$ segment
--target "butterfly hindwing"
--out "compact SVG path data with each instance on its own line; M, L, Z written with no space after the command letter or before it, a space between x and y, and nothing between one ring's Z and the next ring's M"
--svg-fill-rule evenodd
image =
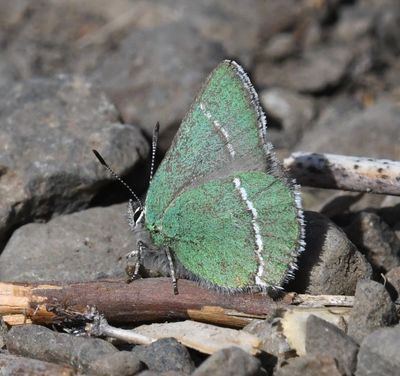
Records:
M216 179L184 192L169 206L161 221L155 225L162 230L155 239L159 245L169 245L182 265L199 279L227 289L235 289L253 286L280 286L288 271L299 236L299 229L296 223L297 212L293 205L293 198L285 185L273 176L258 171L241 173L221 179Z

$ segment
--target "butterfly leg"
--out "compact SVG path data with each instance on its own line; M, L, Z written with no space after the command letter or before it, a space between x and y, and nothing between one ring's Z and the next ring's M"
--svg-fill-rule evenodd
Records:
M128 277L127 282L129 283L138 278L138 277L140 266L141 261L143 253L146 247L143 242L139 241L138 241L137 245L137 249L134 250L126 255L126 259L129 260L133 257L133 262L128 264L126 267L126 272Z
M165 249L169 264L170 270L170 274L172 281L174 292L175 295L179 294L178 293L177 284L177 280L175 274L175 270L173 261L169 247L165 247L167 248Z
M164 275L169 274L172 280L174 294L178 295L177 281L174 262L169 247L164 248L165 254L159 249L154 249L148 248L144 242L139 240L137 243L137 249L131 252L126 255L127 260L133 259L133 262L129 262L126 268L126 272L128 276L127 282L129 283L138 278L140 267L143 263L145 268L147 263L154 267L150 269L156 269Z

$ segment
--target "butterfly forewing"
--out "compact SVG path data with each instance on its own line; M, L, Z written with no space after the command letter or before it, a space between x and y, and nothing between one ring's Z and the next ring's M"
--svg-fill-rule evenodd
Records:
M190 187L221 176L226 176L235 171L243 171L254 169L264 170L268 169L264 141L260 136L265 130L262 114L251 90L245 83L243 73L237 64L226 60L218 66L211 74L184 119L170 149L159 167L150 187L146 201L148 221L152 222L161 216L171 201L184 190Z

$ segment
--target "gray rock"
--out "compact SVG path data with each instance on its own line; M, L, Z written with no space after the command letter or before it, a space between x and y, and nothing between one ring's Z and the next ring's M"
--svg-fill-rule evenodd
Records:
M339 219L339 223L343 223L344 229L346 232L346 226L348 226L354 218L354 213L361 211L381 208L388 196L358 192L349 192L330 189L321 189L306 187L302 187L302 197L304 194L312 195L313 203L313 210L332 218L336 217L336 219L341 218L348 215L348 219L342 222Z
M319 208L319 212L325 215L330 218L337 216L350 211L350 209L356 204L364 197L364 193L339 191L337 191L331 195L327 201L323 203L322 207Z
M295 21L298 6L293 1L280 7L256 0L252 0L232 6L229 0L214 0L205 2L180 0L133 2L120 1L114 4L90 0L84 3L60 2L51 3L44 7L39 3L31 3L19 0L14 2L18 6L2 5L0 15L1 25L5 25L7 29L4 38L5 55L9 55L13 65L17 67L19 76L26 78L38 75L49 75L62 72L76 72L89 74L115 50L120 48L120 42L127 34L145 32L155 28L184 23L190 24L201 37L192 51L187 45L194 40L187 34L188 43L184 44L178 40L183 38L178 27L174 36L164 45L160 44L155 48L164 50L175 45L177 54L194 56L191 63L201 59L204 46L213 43L223 46L225 51L221 57L233 56L246 65L251 63L260 43L260 37L266 24L275 30L286 26ZM136 55L140 59L155 53L148 46L149 41L146 37L136 48L145 53ZM163 51L159 66L174 63L167 58L175 57L173 53L167 57ZM182 65L176 69L190 70L182 59ZM149 75L148 85L157 85ZM209 54L208 59L213 60L213 54ZM174 106L173 96L169 106ZM142 93L145 85L138 88ZM152 126L143 122L150 130ZM163 118L157 118L164 124ZM192 98L193 92L187 96ZM152 67L158 68L153 62ZM168 80L167 75L162 81Z
M195 369L194 364L186 347L182 345L176 340L172 338L164 338L166 339L161 339L149 345L137 346L133 348L132 352L148 367L150 371L161 372L173 371L185 374L190 374Z
M312 132L305 134L301 142L296 146L296 150L311 150L314 152L319 152L350 155L356 155L397 160L400 154L398 146L400 142L399 124L400 114L400 110L394 102L387 98L379 98L376 103L364 109L360 109L358 105L346 97L344 97L328 106L322 113Z
M263 15L265 21L262 26L262 37L267 39L272 38L275 34L295 29L298 21L307 11L307 8L304 3L301 3L295 0L286 0L282 1L271 1L265 2L266 6L266 10L265 15Z
M368 376L372 375L377 376L398 375L400 367L400 359L398 355L398 350L400 347L400 325L393 328L384 328L376 330L369 335L362 341L358 355L358 362L356 376Z
M30 358L1 353L0 354L0 368L2 376L24 375L27 376L55 376L53 375L72 376L77 375L77 372L74 368L63 365L59 365Z
M304 54L304 60L300 61L300 66L293 72L290 83L293 88L301 92L306 92L313 93L326 91L336 87L341 84L347 73L353 58L352 54L349 49L337 46L326 48L319 50L313 50Z
M391 0L386 2L383 6L377 7L375 20L375 30L377 39L377 43L384 55L388 55L397 56L400 51L400 4L395 0Z
M99 376L129 376L138 374L144 367L143 363L133 354L127 351L121 351L114 353L110 354L95 360L89 365L88 370Z
M276 60L281 60L286 58L292 55L296 50L296 45L295 40L292 33L284 32L271 37L262 52L263 57L267 59Z
M293 89L300 92L307 93L320 93L335 88L341 84L349 71L351 63L353 59L353 52L347 48L340 46L329 46L324 48L308 50L300 58L288 60L287 62L274 66L268 64L260 64L256 67L255 76L255 81L266 86L281 86Z
M396 310L396 308L384 286L374 281L368 280L362 280L358 282L355 294L354 304L349 318L348 327L348 335L352 337L357 343L361 343L365 337L375 330L385 326L395 325L398 321Z
M16 5L2 5L0 17L1 24L8 31L4 38L8 42L5 49L13 58L22 76L26 78L35 75L48 75L62 71L91 72L99 62L103 60L113 48L118 47L119 41L126 33L146 30L176 22L188 22L204 36L205 40L221 43L226 49L226 56L234 56L246 63L251 62L259 44L259 37L265 24L276 24L276 11L266 4L257 0L249 0L245 3L238 3L233 8L228 0L209 1L205 2L179 0L134 2L119 1L113 4L107 2L101 3L95 0L89 0L83 4L71 2L66 3L60 2L50 3L45 7L35 3L30 3L25 0L13 1ZM283 14L286 19L288 13L295 14L290 6L286 5Z
M378 214L371 212L359 212L352 222L345 230L349 237L363 253L374 268L380 272L385 272L395 267L400 265L400 240L392 229L382 220Z
M4 58L3 57L0 61L0 89L3 88L8 88L12 86L17 79L17 72L16 68L8 59Z
M381 203L380 208L375 211L390 228L395 232L396 236L400 239L400 197L396 196L385 196L384 200Z
M79 337L58 333L44 327L35 325L23 325L21 326L15 326L10 329L6 338L6 345L9 352L13 354L29 357L36 359L55 363L68 364L74 367L86 370L93 361L111 354L119 352L112 344L100 339Z
M21 227L14 233L0 257L0 280L19 281L91 281L110 277L121 278L125 276L125 256L135 244L134 238L129 230L125 215L127 208L126 203L104 208L94 208L68 215L57 217L45 224L29 224Z
M5 346L5 339L7 335L8 331L8 328L6 323L5 322L1 316L0 319L0 349L3 349Z
M185 376L185 374L180 372L174 371L158 372L153 371L149 370L145 370L134 376Z
M274 375L277 376L341 376L344 375L339 371L336 360L332 356L326 355L317 355L306 355L291 359L287 363L287 364L278 369Z
M95 33L101 27L110 22L113 16L111 9L104 4L99 6L91 0L88 6L71 2L65 3L60 2L52 3L34 3L19 0L14 2L18 5L6 8L2 5L1 14L5 9L5 17L10 16L11 21L6 21L7 30L6 37L9 42L4 51L16 67L20 78L27 79L37 76L50 76L60 73L68 72L83 73L82 64L87 69L97 63L97 58L110 48L108 43L91 45L79 49L80 39L91 32Z
M269 124L273 123L278 123L283 132L279 132L281 137L275 140L271 132L274 128L269 127L269 132L271 141L276 148L282 147L291 148L299 139L310 124L315 114L314 102L309 98L286 89L276 88L272 88L262 92L260 96L260 100L266 111Z
M285 358L287 354L291 353L292 349L288 343L286 338L283 334L282 329L279 318L277 319L271 318L273 319L261 320L253 320L247 325L242 329L245 331L255 335L261 340L260 348L264 351L277 357Z
M389 66L387 70L385 71L384 80L385 83L391 96L395 97L398 96L400 84L400 64L394 64L396 65Z
M393 288L394 296L391 297L397 300L400 296L400 266L392 269L388 272L385 275L385 276L387 283L387 288L389 292L391 288L392 290Z
M108 56L98 67L92 76L97 80L112 99L119 109L125 122L140 124L150 135L156 123L160 120L162 132L167 132L168 126L179 124L208 73L222 60L225 55L220 45L209 41L194 28L185 23L174 23L147 30L136 31L127 36L121 43L119 48Z
M305 211L306 235L306 247L304 252L300 256L298 260L298 270L294 279L288 285L288 290L313 294L353 295L356 287L357 281L364 278L370 278L372 274L371 268L365 258L350 241L342 230L338 227L326 217L318 213Z
M269 2L261 2L257 0L249 0L246 2L237 2L233 8L230 0L214 0L205 2L181 0L180 5L181 13L180 21L185 21L190 20L190 24L192 25L208 40L220 43L226 53L224 57L234 57L239 60L242 64L247 65L252 62L260 44L260 36L267 25L273 27L277 20L277 12L273 10L275 4L269 4ZM281 17L287 17L288 13L293 12L287 4L284 9L281 8ZM176 0L171 0L170 4L176 7L178 6Z
M91 152L92 147L98 149L110 164L118 167L117 172L122 173L148 155L148 144L138 129L132 126L118 123L118 112L101 91L84 79L77 77L59 76L53 79L35 79L17 84L0 93L0 138L2 146L2 152L0 156L0 194L2 198L0 204L0 247L11 231L25 223L83 209L88 206L107 175L106 171L95 159Z
M24 21L24 15L27 11L29 7L29 0L20 0L16 1L2 4L1 9L0 18L0 22L2 26L2 29L10 29L14 27L20 23Z
M400 197L398 196L393 196L387 195L381 203L382 213L383 215L385 212L389 212L389 214L393 213L392 217L390 221L390 222L395 223L400 222L399 216L400 212Z
M336 39L342 43L347 43L355 41L368 37L374 26L374 19L371 15L371 12L366 9L359 6L355 6L351 7L346 7L341 9L340 19L338 21L334 29L332 37Z
M148 370L146 370L141 372L140 373L136 375L139 376L160 376L161 374L157 372ZM175 376L174 374L173 376Z
M223 349L213 354L207 359L193 372L192 376L206 376L210 375L221 376L228 376L232 375L241 376L258 376L266 375L266 371L262 369L260 361L243 350L237 347L231 347L229 348Z
M321 44L324 39L324 30L322 25L317 21L311 18L308 25L305 30L302 40L302 49L312 49Z
M306 339L305 344L307 355L312 355L322 354L332 356L338 361L338 368L343 374L351 376L356 370L358 347L357 343L336 326L312 314L307 320L306 327Z

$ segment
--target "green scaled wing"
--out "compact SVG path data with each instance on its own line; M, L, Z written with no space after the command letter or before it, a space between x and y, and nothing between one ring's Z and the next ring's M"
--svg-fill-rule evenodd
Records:
M223 288L234 289L258 285L263 286L281 286L296 254L297 244L300 234L300 230L297 221L297 210L293 203L293 197L284 184L276 178L261 172L254 172L243 172L226 178L213 180L185 192L176 199L167 210L161 221L156 224L161 230L154 238L156 243L170 246L181 263L191 272L198 277ZM246 192L245 199L242 192Z
M239 65L230 61L224 61L211 74L185 117L173 142L151 183L146 200L146 225L156 246L169 246L182 264L198 278L219 286L232 289L254 286L280 286L293 268L296 257L302 246L302 226L301 211L293 184L286 177L279 163L272 154L270 145L266 141L266 127L264 115L259 105L257 96L248 78ZM236 187L237 179L245 185Z

